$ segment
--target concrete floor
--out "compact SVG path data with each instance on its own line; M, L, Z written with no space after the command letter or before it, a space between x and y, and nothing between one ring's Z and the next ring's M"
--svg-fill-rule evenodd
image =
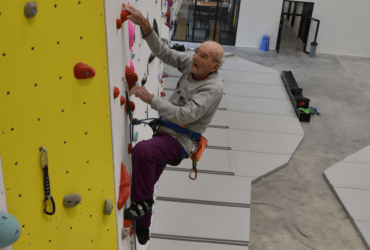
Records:
M291 27L286 20L283 31L280 54L274 50L266 52L255 49L223 46L225 52L233 52L240 57L277 70L291 70L298 84L303 90L303 95L311 100L310 105L316 107L323 116L312 116L310 123L301 123L305 133L305 137L287 167L252 185L250 240L249 250L288 250L311 249L315 250L330 249L340 250L359 249L366 249L364 245L341 206L323 177L323 171L350 155L370 144L370 79L367 74L370 70L370 58L319 54L312 58L303 52L303 46L293 31ZM318 41L320 47L320 35Z

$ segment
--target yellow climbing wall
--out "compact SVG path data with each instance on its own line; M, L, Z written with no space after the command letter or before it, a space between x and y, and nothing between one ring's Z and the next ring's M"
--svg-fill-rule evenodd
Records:
M38 10L36 16L31 19L26 18L23 11L27 0L0 1L0 148L8 212L15 216L20 223L22 230L19 240L13 245L13 249L66 249L70 250L95 249L118 249L114 184L108 78L104 6L104 0L79 0L37 0ZM56 204L56 212L53 216L44 214L44 198L43 175L39 149L42 146L46 148L48 155L51 192ZM87 64L95 69L95 77L84 80L77 80L74 75L74 65L80 62ZM76 207L67 209L62 206L65 194L79 193L82 197L82 202ZM106 198L113 202L114 208L110 216L103 213ZM52 208L49 204L48 211Z

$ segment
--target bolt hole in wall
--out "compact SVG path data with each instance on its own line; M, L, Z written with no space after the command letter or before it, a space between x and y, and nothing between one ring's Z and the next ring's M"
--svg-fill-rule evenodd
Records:
M230 45L235 46L238 21L241 0L210 0L206 1L202 0L184 0L177 15L177 18L174 23L174 31L171 40L178 41L201 43L205 41L216 41L223 45Z

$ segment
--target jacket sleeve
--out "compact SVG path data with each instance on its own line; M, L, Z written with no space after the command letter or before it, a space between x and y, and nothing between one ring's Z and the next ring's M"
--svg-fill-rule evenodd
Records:
M192 61L192 56L186 53L178 51L172 49L163 42L153 30L150 35L142 38L147 42L147 43L153 54L165 63L177 69L182 73L183 73L187 65L188 66Z
M202 117L218 102L220 98L220 94L216 89L212 88L204 87L205 88L200 88L198 92L192 96L192 98L183 106L177 106L161 98L157 97L153 97L151 104L152 108L158 111L159 115L163 117L167 121L174 123L178 125L185 125L192 122L196 121Z

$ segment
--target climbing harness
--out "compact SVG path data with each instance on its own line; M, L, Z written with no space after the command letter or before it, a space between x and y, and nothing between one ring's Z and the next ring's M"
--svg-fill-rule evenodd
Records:
M45 194L44 205L44 213L49 215L53 215L55 212L55 203L53 198L51 195L49 178L48 171L48 158L46 149L44 147L40 147L41 155L41 163L43 167L44 175L44 190ZM48 200L52 200L51 201L53 207L53 211L52 212L48 212L46 211L47 203ZM44 152L46 156L46 165L45 163L44 156Z

